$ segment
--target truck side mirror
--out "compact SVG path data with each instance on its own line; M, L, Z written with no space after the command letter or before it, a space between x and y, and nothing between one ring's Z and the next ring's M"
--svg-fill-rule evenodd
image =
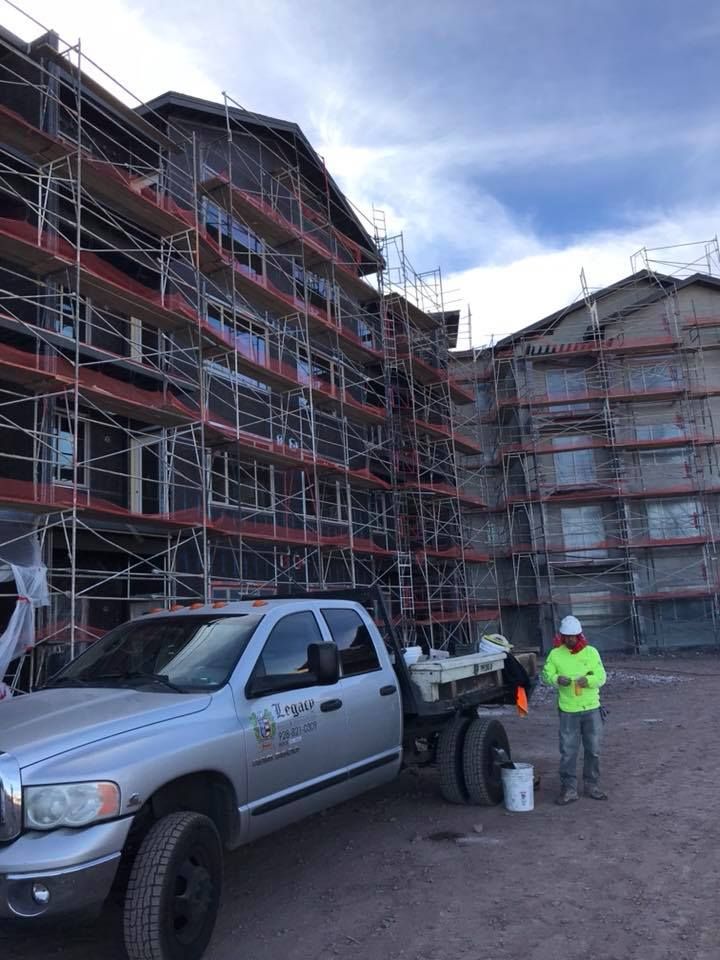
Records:
M317 678L317 683L323 685L330 685L338 682L340 673L340 658L337 646L334 642L326 642L322 643L312 643L308 645L307 652L308 671Z

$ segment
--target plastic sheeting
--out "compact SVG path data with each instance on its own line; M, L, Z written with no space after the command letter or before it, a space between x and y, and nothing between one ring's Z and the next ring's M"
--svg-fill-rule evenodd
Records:
M10 692L3 680L11 661L33 648L35 641L35 611L38 607L50 605L47 581L47 570L41 559L40 543L35 527L36 519L33 515L17 511L0 511L0 581L15 580L17 596L15 608L7 625L0 638L0 702L9 698Z

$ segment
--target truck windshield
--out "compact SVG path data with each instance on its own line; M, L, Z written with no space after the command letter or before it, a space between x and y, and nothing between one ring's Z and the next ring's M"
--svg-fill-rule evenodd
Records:
M183 615L179 616L126 623L113 630L53 677L47 686L107 686L118 685L157 690L165 689L180 692L216 690L226 683L263 615L240 615L216 617Z

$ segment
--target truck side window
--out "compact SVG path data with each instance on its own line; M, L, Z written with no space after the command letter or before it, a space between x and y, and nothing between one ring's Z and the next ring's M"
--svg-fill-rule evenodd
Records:
M295 675L308 670L307 659L307 646L312 643L323 643L323 638L313 612L305 611L288 615L279 621L272 630L254 670L254 676L272 676Z
M351 676L381 669L380 664L372 638L365 624L355 611L348 609L325 609L322 613L327 623L334 641L339 649L343 676Z

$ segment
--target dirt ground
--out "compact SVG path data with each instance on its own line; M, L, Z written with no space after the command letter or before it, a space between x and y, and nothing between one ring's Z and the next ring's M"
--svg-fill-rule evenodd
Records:
M506 718L515 759L533 762L542 779L533 814L508 814L501 808L452 807L441 802L434 773L405 774L392 785L263 840L227 858L224 904L207 960L354 960L685 960L716 960L720 954L720 878L718 796L720 741L717 735L720 658L685 658L615 662L604 699L610 713L605 733L603 781L611 796L607 803L585 800L564 809L552 804L557 791L556 718L549 696L543 695L528 719ZM117 918L110 913L93 926L34 934L3 930L0 934L2 960L122 960ZM461 839L429 839L441 832L461 834Z

